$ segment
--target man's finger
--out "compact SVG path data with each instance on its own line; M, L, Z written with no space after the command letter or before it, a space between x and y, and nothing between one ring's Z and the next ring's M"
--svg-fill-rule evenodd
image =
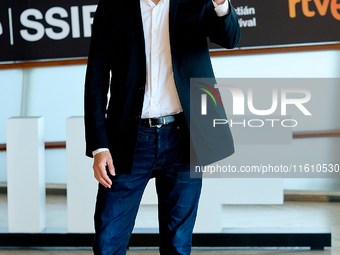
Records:
M111 185L104 180L104 179L100 177L98 180L100 184L101 183L105 188L111 188Z
M96 179L104 186L110 188L112 184L112 182L110 178L108 177L105 166L104 164L100 164L98 165L93 167L95 174Z
M101 183L104 187L109 188L111 188L112 183L111 182L107 182L109 181L104 177L99 174L96 176L95 174L95 176L99 183ZM110 180L109 177L108 179Z
M99 173L101 178L104 180L105 180L106 184L107 182L111 188L112 182L108 175L107 174L107 173L105 168L101 168Z
M94 174L95 177L98 182L104 186L104 187L109 188L112 186L104 180L99 173L95 171Z
M108 169L111 175L113 176L117 175L115 173L115 169L111 160L109 160L108 163Z

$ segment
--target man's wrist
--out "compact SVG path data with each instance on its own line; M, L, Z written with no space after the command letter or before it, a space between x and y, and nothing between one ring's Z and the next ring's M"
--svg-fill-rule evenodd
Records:
M217 5L221 5L225 3L224 2L227 0L213 0Z
M99 148L99 149L92 151L93 158L96 154L97 154L104 151L109 151L109 149L107 148Z
M212 0L217 16L221 17L226 15L229 14L230 10L229 5L229 0Z

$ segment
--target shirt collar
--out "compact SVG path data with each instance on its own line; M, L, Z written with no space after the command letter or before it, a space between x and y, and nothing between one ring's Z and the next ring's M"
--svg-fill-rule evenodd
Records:
M157 6L150 0L140 0L152 7L153 7ZM157 4L162 4L170 0L159 0L161 1Z

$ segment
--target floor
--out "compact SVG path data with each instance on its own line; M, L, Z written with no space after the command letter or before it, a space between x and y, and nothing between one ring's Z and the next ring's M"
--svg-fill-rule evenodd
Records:
M277 254L282 255L340 255L340 202L292 202L286 202L282 205L227 205L223 207L223 216L222 223L225 230L233 228L331 228L332 234L332 247L328 247L323 251L311 251L307 249L294 247L288 248L253 248L214 249L193 249L192 254L197 255L263 255ZM47 228L67 228L67 223L66 198L61 196L47 196ZM0 255L86 255L93 254L90 248L70 249L57 248L53 249L34 248L20 249L13 247L0 248ZM0 195L0 231L4 232L7 227L7 199L5 195ZM130 255L154 255L159 254L155 248L150 250L132 248L127 254Z

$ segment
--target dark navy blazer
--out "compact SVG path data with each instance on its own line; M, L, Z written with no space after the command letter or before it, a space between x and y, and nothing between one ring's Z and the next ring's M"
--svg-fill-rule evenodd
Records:
M92 151L101 148L109 148L111 153L116 171L122 173L130 173L133 161L143 102L146 79L146 63L143 27L139 0L124 1L120 0L100 0L96 12L92 29L92 36L85 83L85 115L86 155L92 157ZM211 41L225 48L235 48L240 38L240 30L237 16L234 9L230 4L230 14L219 18L215 11L211 0L170 0L169 29L174 79L184 113L189 126L190 108L190 78L214 77L206 38L209 37ZM233 141L228 127L222 140L217 136L216 141L221 140L223 144L223 150L214 151L209 149L211 156L210 160L205 160L202 164L210 163L228 156L234 152ZM110 88L109 102L107 102L107 94ZM200 148L196 148L199 155ZM192 141L194 145L199 143Z

